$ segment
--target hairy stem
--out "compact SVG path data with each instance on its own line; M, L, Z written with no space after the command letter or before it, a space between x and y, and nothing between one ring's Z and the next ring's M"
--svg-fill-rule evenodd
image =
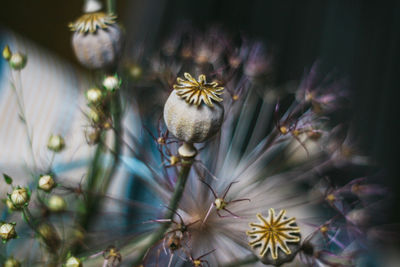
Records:
M134 267L142 262L144 257L148 251L150 249L159 241L163 238L166 232L170 226L173 218L178 207L180 200L182 197L187 180L193 161L193 159L186 159L182 161L182 167L179 174L177 182L175 186L175 190L170 200L169 207L165 215L164 219L170 220L168 221L160 225L160 226L149 238L146 244L142 247L138 253L138 257L134 260L133 265Z

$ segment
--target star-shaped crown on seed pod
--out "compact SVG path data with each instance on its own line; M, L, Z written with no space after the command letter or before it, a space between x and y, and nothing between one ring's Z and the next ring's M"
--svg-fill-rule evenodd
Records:
M206 76L203 74L199 75L198 80L194 79L189 73L184 73L185 80L181 78L177 77L177 84L174 84L173 88L177 91L177 95L184 99L187 103L192 104L199 106L203 102L210 107L214 107L212 100L220 102L224 100L218 96L223 94L224 87L218 86L218 83L214 81L215 82L207 83L206 80Z
M116 16L107 14L103 12L96 12L92 13L88 13L84 14L76 20L76 21L69 24L69 29L70 27L71 31L82 33L94 33L99 29L106 29L108 26L116 23Z

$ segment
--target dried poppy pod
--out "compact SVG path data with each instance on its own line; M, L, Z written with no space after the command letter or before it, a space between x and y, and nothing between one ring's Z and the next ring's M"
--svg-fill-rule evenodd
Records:
M116 16L100 12L101 6L87 6L83 15L74 22L69 25L70 29L74 32L72 40L73 49L76 56L80 63L86 67L92 69L109 68L114 66L122 50L123 36L121 29L116 22Z
M268 217L264 218L261 214L257 214L257 217L260 223L250 223L251 230L246 232L249 238L249 245L260 261L267 265L280 266L285 263L292 261L300 249L301 248L300 239L301 241L300 230L296 223L295 218L287 218L285 215L286 211L282 209L276 217L275 214L275 210L270 208Z
M196 153L192 143L199 143L205 141L217 133L221 127L224 113L224 109L222 105L218 103L222 101L221 95L224 88L219 86L216 82L207 83L205 75L200 75L196 81L188 72L184 74L186 80L177 77L177 84L174 85L174 89L167 100L164 107L164 119L168 129L174 136L180 140L184 141L184 145L179 150L179 154L183 157L193 157ZM214 99L217 103L213 103Z

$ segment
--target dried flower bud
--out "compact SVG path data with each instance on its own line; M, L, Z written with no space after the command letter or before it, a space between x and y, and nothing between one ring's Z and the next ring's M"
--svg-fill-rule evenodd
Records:
M26 55L23 54L18 52L19 53L12 54L10 60L9 58L9 63L12 69L13 68L15 70L19 70L23 69L26 65L27 61L27 59Z
M49 199L47 205L50 211L55 212L61 212L65 210L67 205L66 201L60 196L56 195L52 195Z
M6 45L3 50L2 55L5 60L9 61L12 55L12 53L8 45Z
M108 68L114 66L122 50L123 36L122 32L116 21L116 17L102 12L94 12L85 14L69 25L71 30L74 31L72 39L73 48L76 56L80 63L90 69Z
M4 267L20 267L21 265L21 263L12 257L8 258L4 263Z
M82 267L83 265L80 259L77 258L73 256L72 256L70 257L69 257L64 266L67 267Z
M44 175L40 177L38 183L38 187L43 190L47 192L51 190L55 186L55 182L52 176L50 175Z
M121 82L117 75L113 75L115 76L107 76L103 81L103 85L106 90L110 91L114 91L120 88Z
M252 230L247 232L249 239L249 244L256 255L264 264L278 266L288 262L292 261L301 247L300 242L300 230L295 221L295 218L288 218L285 216L286 210L281 210L279 214L275 217L275 210L270 208L268 218L263 217L261 214L257 214L260 223L250 223L249 225Z
M217 82L207 83L204 75L200 75L197 82L190 74L185 73L186 80L179 78L177 80L178 84L174 85L174 89L167 100L164 107L164 119L169 131L177 138L188 143L195 143L204 142L218 132L221 126L223 118L224 110L223 106L216 102L215 106L212 102L214 100L218 102L223 100L217 96L222 94L223 87L218 87Z
M60 135L51 135L48 142L47 146L49 150L56 152L58 152L62 151L65 146L65 143L63 137Z
M90 105L91 104L96 105L100 103L103 97L102 91L100 89L96 88L92 88L86 91L86 97Z
M23 208L21 207L26 206L29 204L30 196L30 195L27 189L26 188L22 188L16 187L18 188L14 189L10 196L10 199L13 205L17 208Z
M0 236L3 242L4 243L11 239L16 238L17 236L15 228L15 223L2 223L0 227Z

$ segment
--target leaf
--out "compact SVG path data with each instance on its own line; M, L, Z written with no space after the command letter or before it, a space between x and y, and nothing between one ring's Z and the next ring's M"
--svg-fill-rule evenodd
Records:
M4 173L3 172L3 176L6 183L10 185L13 183L13 179L8 175Z

